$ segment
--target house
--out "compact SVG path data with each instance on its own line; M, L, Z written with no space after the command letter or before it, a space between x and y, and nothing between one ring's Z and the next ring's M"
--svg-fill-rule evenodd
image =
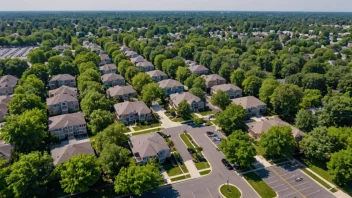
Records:
M204 101L203 101L198 97L189 92L182 92L184 93L179 93L171 94L169 97L169 103L172 107L177 109L178 105L183 101L186 101L190 106L192 111L194 112L203 111L205 107Z
M154 70L154 66L151 62L145 61L141 62L138 62L136 65L137 68L143 72L146 72Z
M124 55L129 59L134 58L138 56L139 56L136 52L132 51L125 51Z
M12 151L14 148L14 146L10 144L5 143L4 141L0 141L0 158L2 158L6 160L11 161L11 155Z
M242 106L244 110L246 110L248 117L256 116L260 116L261 114L265 113L267 106L267 105L258 99L252 96L246 96L248 97L244 97L233 99L232 98L232 103L235 104L240 105Z
M3 122L4 121L4 117L9 115L8 109L8 105L12 98L12 94L11 96L0 96L0 122Z
M194 65L196 66L191 66L187 68L189 69L191 73L196 74L202 76L200 75L205 75L209 74L209 69L202 65Z
M155 70L151 71L145 73L147 74L151 77L154 82L158 82L163 80L168 79L168 75L165 73L159 70Z
M104 74L101 78L102 83L103 81L104 86L108 87L112 87L117 85L124 86L125 84L125 80L121 75L114 73L110 73L108 74Z
M218 75L219 74L211 74L209 75L204 75L202 76L205 80L206 87L209 89L214 86L216 85L225 84L226 82L226 80Z
M90 154L95 155L95 153L91 145L89 138L84 138L86 139L78 140L73 139L75 140L64 141L57 145L55 145L50 148L51 150L51 157L52 155L54 165L60 164L65 162L71 158L75 155L82 154Z
M132 97L136 97L137 96L137 92L135 91L131 85L125 86L120 86L116 85L118 86L111 87L107 89L107 95L108 97L119 98L121 100L127 100Z
M69 87L64 85L56 89L52 90L49 91L49 97L51 97L61 94L67 94L71 96L76 98L78 97L77 88Z
M124 102L115 104L114 107L116 113L117 119L121 122L128 124L133 123L137 121L147 121L152 120L152 115L151 111L145 103L141 101L137 101L133 102L126 101Z
M296 141L298 141L302 140L302 139L305 134L304 132L286 122L282 121L278 116L272 116L274 117L266 118L262 118L260 121L247 123L249 135L253 137L255 139L260 139L260 136L264 133L268 132L273 126L287 126L291 127L292 131L292 134Z
M76 87L76 82L75 77L68 74L61 74L54 76L49 82L49 88L51 89L55 89L60 87L64 85L67 86L72 87Z
M168 96L175 93L182 93L184 88L182 84L179 81L171 79L165 79L167 80L163 80L159 82L158 81L159 87L161 87L164 91L166 96Z
M124 55L126 51L131 51L131 49L125 45L124 45L120 47L120 53L121 51Z
M147 61L143 58L143 57L139 55L140 56L137 56L133 58L130 59L133 64L136 65L138 63Z
M110 73L116 73L117 67L115 64L106 64L104 65L99 67L99 71L102 75Z
M232 84L222 84L220 85L216 85L211 88L211 94L215 94L218 90L221 90L227 93L230 97L230 99L239 98L237 97L242 97L242 89Z
M49 116L64 114L71 113L79 111L79 103L77 98L67 94L59 94L57 95L46 99L46 101L48 108Z
M19 79L17 77L10 75L6 75L1 77L0 78L0 96L7 95L12 95L14 93L14 89L17 85Z
M87 135L86 122L82 113L81 112L77 112L77 113L66 114L50 117L49 118L48 125L48 129L49 133L57 135L60 139L68 138L69 139L76 137L85 136Z
M191 67L192 66L194 66L198 64L194 61L190 60L187 60L185 61L187 65Z
M109 54L102 53L104 54L100 54L100 56L99 54L101 61L99 64L101 67L103 65L112 63L112 61L108 55Z
M155 158L157 158L160 163L164 163L166 159L170 157L170 149L164 138L159 134L157 133L148 133L150 134L145 134L136 136L132 136L130 139L129 144L135 159L138 164L143 164L147 163L150 159Z

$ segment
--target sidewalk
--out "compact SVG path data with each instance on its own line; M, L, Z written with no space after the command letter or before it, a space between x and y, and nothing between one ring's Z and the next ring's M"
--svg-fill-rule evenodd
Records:
M137 133L150 130L154 129L161 128L161 126L151 128L139 130L137 131L135 131L131 126L129 127L131 131L132 132L124 133L128 135L135 133Z
M191 176L191 178L196 178L200 177L199 171L197 169L192 160L187 160L189 161L185 161L184 163L189 171L189 172Z
M265 158L259 155L256 155L255 157L257 161L263 165L264 167L268 167L272 166Z

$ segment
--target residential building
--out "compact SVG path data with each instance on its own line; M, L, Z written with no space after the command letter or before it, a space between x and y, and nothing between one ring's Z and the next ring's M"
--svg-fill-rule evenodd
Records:
M81 112L77 112L77 113L66 114L50 117L49 118L48 124L49 132L56 135L61 139L62 139L66 138L71 139L75 137L85 136L87 135L86 122L82 113Z
M159 82L158 81L159 87L161 87L164 91L165 95L168 96L175 93L182 93L184 88L182 84L179 81L171 79L165 79L167 80L163 80Z
M194 65L196 66L192 66L188 67L191 73L196 74L200 76L202 75L206 75L209 74L209 69L202 65Z
M169 97L169 103L172 107L177 109L179 104L183 101L186 101L190 106L192 111L194 112L203 111L205 107L205 103L198 97L189 92L181 92L183 93L179 93L171 94Z
M239 98L237 97L242 97L242 89L232 84L222 84L220 85L216 85L211 88L211 94L215 94L218 90L221 90L227 93L230 97L230 99Z
M137 92L135 91L131 85L125 86L120 86L116 85L118 86L111 87L107 89L107 96L110 97L115 98L119 98L121 100L127 100L132 97L136 97L137 96Z
M136 65L138 63L147 61L141 56L139 55L130 59L133 64Z
M131 51L131 49L125 45L124 45L120 47L120 53L121 51L124 55L126 51Z
M147 121L152 120L152 115L151 111L145 103L141 101L137 101L133 102L126 101L124 102L115 104L114 107L116 113L117 119L121 122L128 124L133 123L137 121Z
M146 72L146 74L147 74L151 77L154 82L157 82L168 79L168 75L165 73L159 70L154 70L152 71Z
M187 65L191 67L192 66L194 66L198 64L194 61L190 60L187 60L185 61Z
M76 87L76 80L74 76L67 74L61 74L54 76L49 82L49 88L51 89L55 89L60 87L64 85L67 86L72 87Z
M125 84L125 80L121 75L114 73L110 73L108 74L104 74L101 78L102 83L103 81L104 86L108 87L112 87L117 85L124 86Z
M214 86L216 85L225 84L226 82L226 80L217 74L212 74L208 75L204 75L202 76L205 80L206 87L209 89Z
M244 97L233 99L232 98L232 103L235 104L240 105L242 106L244 110L246 110L248 117L256 116L260 116L261 114L265 113L267 106L267 105L258 99L252 96L246 96L248 97Z
M77 98L67 94L60 94L46 99L46 101L48 108L49 116L64 114L71 113L79 111L79 103Z
M129 59L134 58L138 56L139 56L136 52L132 51L125 51L124 55Z
M292 131L292 134L296 141L298 141L302 140L302 139L305 134L304 132L286 122L282 121L278 116L272 116L274 117L267 118L263 118L259 121L255 121L253 122L247 123L249 135L253 137L255 139L260 139L260 138L262 134L267 132L274 126L287 126L291 127Z
M103 65L112 63L112 61L108 55L109 54L102 53L104 54L100 54L100 56L99 54L101 61L99 64L101 67Z
M164 163L166 159L170 157L170 153L171 151L165 140L160 134L156 133L148 133L150 134L145 134L131 137L129 143L130 146L135 159L138 164L143 164L147 163L150 159L157 158L160 163Z
M49 91L49 97L51 97L62 94L67 94L71 96L76 98L78 97L77 88L71 87L69 87L64 85L56 89L52 90Z
M10 75L0 76L0 96L7 95L12 95L14 93L14 89L17 85L19 79L17 77Z
M102 75L112 73L116 73L117 69L117 66L114 64L106 64L104 65L99 67L99 71Z
M141 62L138 62L136 65L137 68L143 72L146 72L154 70L154 66L151 62L145 61Z
M11 161L11 155L12 151L14 148L14 146L10 144L5 143L5 142L0 140L0 158L2 158L6 160Z
M9 115L8 103L11 101L12 97L12 95L8 96L0 96L0 122L3 122L4 121L4 117Z

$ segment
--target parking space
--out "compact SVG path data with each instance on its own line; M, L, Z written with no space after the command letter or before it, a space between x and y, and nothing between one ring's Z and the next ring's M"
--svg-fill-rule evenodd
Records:
M291 164L292 163L288 163L280 166L273 166L268 168L255 171L268 185L272 187L277 194L281 197L288 198L294 197L299 198L299 197L304 198L326 198L335 197L327 190L318 184L309 177L299 170L296 166Z
M15 47L13 48L0 48L0 59L13 58L26 58L27 54L36 47Z

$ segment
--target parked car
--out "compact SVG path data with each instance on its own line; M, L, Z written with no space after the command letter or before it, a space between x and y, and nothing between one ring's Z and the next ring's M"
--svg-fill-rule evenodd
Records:
M237 170L235 171L240 170L240 166L238 165L233 165L234 170Z
M167 135L161 132L156 132L164 138L170 138L171 136L172 135Z
M218 137L214 137L213 139L214 143L216 141L220 141L222 140Z
M229 170L233 170L233 168L226 159L223 159L221 160L225 167Z
M299 177L294 180L297 182L299 182L303 180L304 179Z
M217 134L215 134L212 132L206 132L206 134L208 137L212 137L216 135Z
M188 148L187 149L190 154L192 154L196 153L194 149Z

